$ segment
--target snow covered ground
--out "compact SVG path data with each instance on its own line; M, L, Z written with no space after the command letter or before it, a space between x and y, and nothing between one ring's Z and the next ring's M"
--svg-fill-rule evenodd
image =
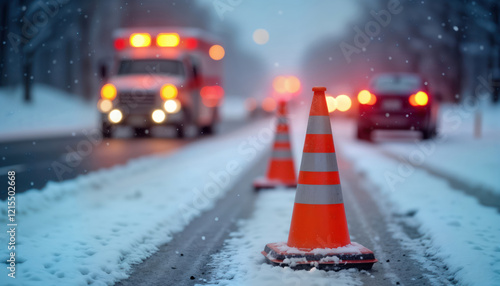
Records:
M462 106L453 106L447 105L442 107L440 120L441 126L440 135L436 140L427 142L413 142L393 143L389 141L382 141L378 143L383 150L397 155L413 165L431 168L442 172L451 177L457 178L470 186L483 188L500 196L500 178L499 174L500 166L500 107L482 106L482 133L480 138L474 138L473 125L475 112L470 112ZM397 175L401 175L398 171Z
M495 285L500 279L500 215L498 210L481 205L477 199L455 190L444 179L436 177L421 169L415 168L409 173L395 186L387 181L387 171L397 175L401 164L398 160L385 155L380 151L392 152L399 156L409 156L425 142L415 143L412 138L396 143L379 142L375 144L354 140L355 123L344 119L334 120L332 127L338 154L349 159L371 189L370 193L388 215L414 213L405 223L415 226L424 235L416 248L414 242L402 240L403 246L412 251L411 256L425 267L436 272L435 265L425 265L428 256L440 258L439 267L447 265L452 277L446 277L462 285ZM332 281L337 285L357 285L361 283L359 272L343 271L332 273L314 269L310 271L292 271L288 268L272 267L266 264L260 252L267 243L287 240L293 204L294 193L287 190L259 193L254 213L248 220L240 221L240 229L231 235L222 252L213 256L213 265L217 270L212 284L229 285L331 285ZM425 158L424 163L439 167L452 175L469 181L473 184L483 184L497 190L499 186L498 181L500 138L500 113L497 107L484 110L484 131L481 139L473 139L471 117L461 113L461 107L448 106L443 109L442 116L460 115L461 123L454 125L442 120L442 131L445 136L425 143L434 146L432 150ZM307 115L296 114L292 117L292 147L294 151L296 162L300 162ZM394 232L394 238L402 237L401 233ZM400 227L392 228L388 229L402 231Z
M18 211L17 255L18 271L16 280L7 277L7 267L0 267L0 285L108 285L127 276L132 264L139 263L156 251L158 246L171 240L173 234L180 231L197 215L213 206L215 200L224 194L238 179L259 155L248 142L249 136L257 136L260 144L270 144L264 133L271 134L268 121L261 121L229 134L195 142L172 155L144 157L110 169L97 171L63 183L50 183L41 191L33 190L17 195ZM1 202L0 226L7 224L7 202ZM7 261L8 249L1 247L0 260ZM7 242L7 231L0 231L0 241Z
M98 120L98 112L94 102L86 102L79 97L64 92L44 85L34 85L31 104L25 104L22 100L22 90L20 87L16 88L4 88L0 90L0 141L10 140L27 139L48 137L60 135L70 135L85 129L96 128Z
M41 191L32 190L18 195L18 277L15 281L7 280L6 267L0 268L0 285L106 285L125 278L132 265L141 261L156 251L158 246L169 241L174 233L179 232L196 216L213 206L215 200L223 195L255 160L258 149L249 150L249 135L255 135L263 145L269 144L269 122L261 122L232 133L196 142L172 155L146 157L131 161L127 165L99 171L61 183L51 183ZM420 230L426 243L426 253L413 253L412 257L423 262L425 256L437 257L446 265L459 285L493 285L500 280L500 215L496 209L481 205L476 198L454 190L446 181L418 168L400 175L401 162L385 155L382 151L409 158L414 150L422 150L413 140L371 143L354 140L354 122L347 120L333 120L333 130L338 154L349 159L373 189L371 193L389 214L415 213L409 222ZM294 271L265 264L261 252L266 243L286 240L290 222L294 196L293 189L259 194L253 215L247 220L241 221L239 230L231 235L222 251L213 257L213 265L218 268L213 283L225 285L330 285L334 280L336 285L361 285L360 275L369 275L355 270L335 272L312 271ZM486 109L484 113L484 130L482 139L472 139L471 117L462 116L462 122L453 129L451 123L444 125L443 133L449 136L425 143L435 143L433 151L425 157L424 163L437 167L474 184L482 184L492 189L498 189L496 170L500 168L497 157L500 139L498 109ZM292 124L292 145L298 169L303 146L307 114L294 114ZM387 172L404 177L396 185L388 183ZM0 225L6 225L6 203L1 203ZM8 259L7 248L0 250L0 259ZM0 232L0 241L6 241L6 232Z
M337 152L345 156L353 162L356 170L375 186L374 198L384 197L392 207L390 212L401 214L414 212L415 214L408 223L415 224L424 236L421 240L430 240L429 249L421 255L432 255L441 259L448 267L459 285L495 285L500 279L500 215L497 209L481 205L477 199L454 189L446 180L434 176L424 169L414 168L381 154L380 149L397 155L415 165L432 166L470 185L485 186L498 193L500 189L500 177L497 172L500 168L500 108L496 107L483 108L483 136L477 139L473 137L473 113L467 112L460 106L445 106L441 113L441 135L433 141L425 142L416 142L409 140L395 143L381 142L375 145L354 140L354 122L335 121L332 127L336 135ZM385 202L376 199L384 209Z
M315 269L308 271L294 271L289 268L275 267L265 263L264 257L261 253L267 243L287 241L295 195L294 189L282 189L274 191L261 192L257 198L255 210L251 218L241 221L239 230L231 234L231 238L226 241L223 251L213 256L213 264L216 268L215 279L207 282L216 285L324 285L361 285L359 274L358 270L347 270L336 272L328 272Z

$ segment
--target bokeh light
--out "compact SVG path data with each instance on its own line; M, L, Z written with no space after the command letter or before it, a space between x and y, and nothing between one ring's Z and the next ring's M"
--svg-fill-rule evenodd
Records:
M423 106L427 104L428 102L428 96L425 92L421 91L420 91L416 93L415 97L415 101L418 105Z
M269 34L267 30L263 29L256 29L253 34L253 38L254 42L260 45L262 45L266 44L269 40Z
M153 111L152 116L153 121L157 123L162 123L166 118L166 113L159 109Z
M336 99L332 96L327 94L326 97L326 99L328 111L330 113L334 112L337 108L337 103Z
M287 78L285 82L285 88L287 92L291 93L295 93L299 91L301 86L300 80L296 77L295 76L291 76Z
M274 98L268 97L264 99L262 103L262 109L267 112L272 112L276 109L277 105L276 101Z
M179 45L180 39L179 35L175 33L169 34L163 34L159 33L156 39L157 41L157 45L160 47L175 47Z
M336 100L337 104L337 108L339 111L344 112L350 109L352 102L350 98L346 95L338 95L335 100Z
M214 45L210 47L209 52L209 56L214 60L221 60L225 55L225 51L223 47L219 45Z
M130 36L130 45L133 47L146 47L150 46L151 42L151 36L147 33L135 33Z
M101 90L101 97L104 99L110 100L114 100L117 94L117 90L115 86L112 84L108 83L103 86Z
M292 94L296 93L300 90L301 86L301 82L300 81L297 77L293 76L277 76L273 81L273 87L276 92L280 94L288 93Z

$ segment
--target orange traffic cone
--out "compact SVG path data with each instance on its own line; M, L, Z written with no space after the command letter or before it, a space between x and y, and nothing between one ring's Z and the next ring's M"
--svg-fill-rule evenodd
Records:
M308 123L293 213L288 242L267 244L263 253L267 261L275 265L286 266L296 269L307 269L313 267L328 270L335 270L346 268L371 269L376 260L372 251L350 240L346 219L336 157L329 115L325 95L326 87L315 87Z
M264 178L257 178L254 182L254 186L255 190L282 187L295 188L297 184L293 159L291 149L288 124L286 105L286 101L280 101L278 105L277 116L277 127L271 159L268 168L267 176Z

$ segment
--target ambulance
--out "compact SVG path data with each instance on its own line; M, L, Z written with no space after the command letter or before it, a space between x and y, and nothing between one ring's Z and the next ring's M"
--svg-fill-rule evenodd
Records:
M100 98L98 105L102 120L102 133L104 137L111 137L117 126L127 126L133 128L137 136L148 135L153 126L172 126L176 131L176 136L180 138L184 137L186 128L194 125L200 135L212 134L219 117L218 108L223 99L222 75L223 71L222 62L225 53L224 49L216 39L202 30L191 28L129 28L117 30L114 34L115 57L110 76L100 90Z

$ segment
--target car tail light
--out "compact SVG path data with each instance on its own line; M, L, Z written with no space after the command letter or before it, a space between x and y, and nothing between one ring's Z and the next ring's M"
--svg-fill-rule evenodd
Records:
M101 89L101 95L102 99L113 100L116 98L117 92L116 88L113 84L107 83L109 84L105 84Z
M423 92L424 91L420 91L416 93L411 95L409 98L409 103L413 106L423 106L427 105L429 99L427 93Z
M368 91L369 90L363 90L359 92L358 96L358 100L360 104L370 105L374 105L376 102L376 96Z
M173 99L177 97L178 93L177 87L171 84L164 84L161 89L160 94L163 100Z
M151 45L151 38L150 34L146 33L135 33L130 36L130 45L133 47L147 47Z
M175 33L168 34L164 33L160 33L156 38L157 44L157 46L162 47L176 47L179 45L180 39L179 35Z

